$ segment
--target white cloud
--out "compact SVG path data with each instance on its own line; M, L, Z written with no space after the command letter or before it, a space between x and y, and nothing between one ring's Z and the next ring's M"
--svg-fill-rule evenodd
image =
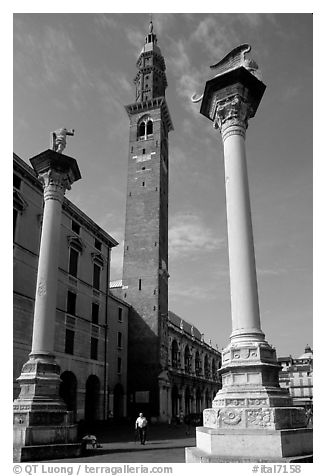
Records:
M236 46L237 40L237 36L230 27L230 25L226 26L225 22L220 20L221 17L213 18L212 16L208 16L199 23L197 29L192 34L190 40L199 43L209 54L215 62L222 58L229 50ZM233 38L231 42L229 38Z
M111 281L118 279L121 279L122 275L123 263L124 244L124 240L123 239L119 244L119 245L114 248L113 248L111 256L111 263L110 270L111 278L110 276Z
M96 14L94 20L96 26L99 26L107 30L111 30L113 28L117 28L119 25L115 18L114 19L113 15L108 16L107 14Z
M169 296L170 304L172 304L180 298L185 298L195 300L203 300L207 301L209 299L215 299L215 295L214 291L213 286L209 286L209 283L205 282L201 282L200 284L196 285L188 285L179 282L169 287Z
M145 37L144 33L139 30L132 29L127 27L126 32L126 36L129 41L134 48L134 53L137 58L138 58L141 49L144 43L145 39Z
M186 214L184 215L177 215L171 219L172 224L169 229L169 254L171 258L189 257L196 258L200 254L217 250L224 246L224 238L220 238L216 237L213 231L207 227L199 217L193 214Z

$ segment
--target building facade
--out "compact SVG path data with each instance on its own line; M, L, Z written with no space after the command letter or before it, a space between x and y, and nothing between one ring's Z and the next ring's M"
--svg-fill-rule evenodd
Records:
M312 407L313 403L313 352L310 346L307 345L303 354L297 358L293 358L292 356L282 357L278 358L278 362L280 363L282 368L279 374L280 387L288 388L293 400L293 404L297 406Z
M168 367L170 386L170 414L172 418L182 413L186 416L193 413L199 414L206 408L211 408L213 400L217 392L221 387L221 383L218 371L221 366L221 353L211 345L205 342L204 337L197 328L191 325L172 312L170 310L168 318L169 352Z
M129 305L111 294L109 288L111 251L118 243L65 197L62 216L55 335L55 350L57 361L60 366L62 383L60 391L69 409L74 411L77 420L93 421L107 418L110 411L118 417L126 416L128 325ZM14 193L14 230L13 335L14 367L14 399L18 396L19 386L16 380L20 374L22 366L27 360L31 347L34 305L38 258L43 212L43 193L42 186L31 167L14 154L14 175L13 179Z

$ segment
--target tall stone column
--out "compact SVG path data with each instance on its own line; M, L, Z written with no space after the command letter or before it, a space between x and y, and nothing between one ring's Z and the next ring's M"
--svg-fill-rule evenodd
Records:
M31 159L33 167L43 185L44 193L44 207L36 289L33 328L32 347L29 359L23 366L21 374L18 380L21 387L20 395L14 402L14 457L16 461L24 461L68 456L76 454L79 450L79 445L75 444L77 433L77 429L72 420L72 412L68 412L65 404L59 395L60 379L60 369L55 360L54 349L59 250L60 244L62 204L66 190L71 188L71 184L81 177L76 160L53 150L49 149Z
M303 409L294 407L288 390L280 388L278 375L280 370L275 351L268 343L261 329L249 192L245 143L248 120L254 116L266 88L261 80L258 65L246 56L251 49L249 45L241 45L233 50L220 62L212 67L216 70L216 76L206 83L200 112L212 121L214 127L220 131L223 140L230 280L232 327L229 345L222 351L222 387L216 395L210 408L203 411L204 426L197 429L197 448L186 450L186 462L196 462L206 458L207 462L224 461L266 461L312 454L312 434L305 427L305 415Z

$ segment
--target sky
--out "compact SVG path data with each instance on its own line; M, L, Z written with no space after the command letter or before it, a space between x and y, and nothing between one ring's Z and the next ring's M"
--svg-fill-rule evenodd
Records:
M277 356L302 355L306 344L313 345L312 319L313 181L313 34L312 15L308 13L223 13L153 13L153 25L165 61L168 84L166 97L175 130L169 134L169 309L198 328L220 350L228 344L231 331L231 320L222 138L210 121L199 113L200 105L191 103L192 93L202 93L206 82L214 76L209 68L239 44L249 43L252 48L251 54L260 67L266 90L255 117L250 120L246 140L246 146L262 329L268 342L276 348ZM120 243L112 252L111 280L121 279L126 195L129 134L129 119L123 106L135 102L134 78L137 72L136 63L148 31L149 13L14 13L13 29L13 149L25 162L50 146L50 132L61 127L75 128L75 137L68 137L65 153L77 159L82 177L65 195Z

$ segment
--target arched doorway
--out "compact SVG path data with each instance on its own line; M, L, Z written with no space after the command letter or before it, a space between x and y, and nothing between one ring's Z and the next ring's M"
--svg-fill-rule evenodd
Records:
M91 421L95 421L97 418L99 402L100 386L100 382L97 376L93 375L90 375L87 380L86 383L85 407L85 420L89 422Z
M116 385L114 389L113 408L113 412L114 418L120 418L124 416L123 411L123 397L124 393L123 388L121 384L116 384Z
M174 385L172 388L171 396L172 402L172 415L173 417L177 415L178 413L178 390L177 386Z
M74 416L74 420L76 419L77 403L77 380L75 374L70 371L64 371L60 377L61 381L59 390L59 394L66 404L68 411L72 411Z

